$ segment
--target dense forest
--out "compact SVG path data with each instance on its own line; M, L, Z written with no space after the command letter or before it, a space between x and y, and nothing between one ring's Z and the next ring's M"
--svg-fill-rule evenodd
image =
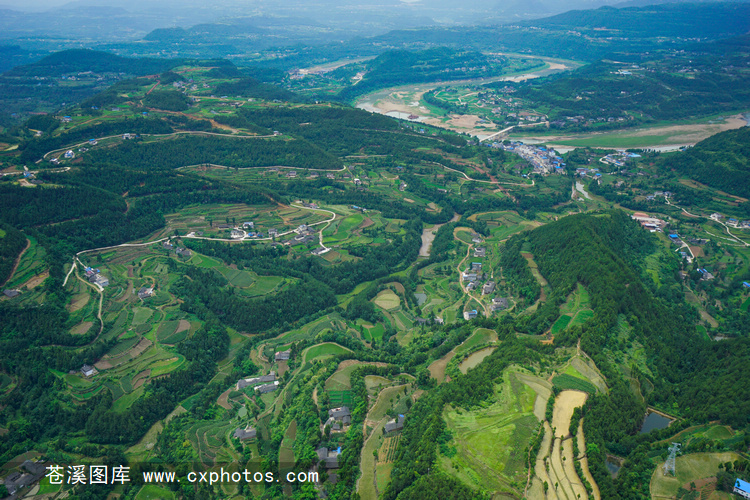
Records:
M722 132L700 142L678 157L674 156L667 156L660 162L664 168L676 171L699 182L724 191L731 194L743 197L750 197L750 127L743 127L738 129Z

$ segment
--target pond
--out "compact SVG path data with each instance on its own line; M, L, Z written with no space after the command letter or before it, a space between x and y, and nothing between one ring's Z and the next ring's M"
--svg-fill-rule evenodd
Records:
M659 430L668 427L673 420L669 418L654 412L651 412L646 415L640 431L642 433L647 433L653 430Z
M608 470L613 477L615 477L619 471L621 467L619 463L608 456L605 462L605 464Z

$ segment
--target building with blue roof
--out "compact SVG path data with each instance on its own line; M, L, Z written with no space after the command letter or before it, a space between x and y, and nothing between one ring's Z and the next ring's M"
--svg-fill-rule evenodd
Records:
M735 482L733 490L733 493L737 494L744 498L750 498L750 483L747 482L738 478Z
M669 234L669 238L674 239L672 240L677 239L679 238L679 235L677 234Z

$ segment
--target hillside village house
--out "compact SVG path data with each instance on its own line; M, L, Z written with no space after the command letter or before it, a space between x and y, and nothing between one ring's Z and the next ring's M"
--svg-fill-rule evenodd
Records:
M254 438L256 437L257 433L256 429L252 427L248 426L243 429L242 428L238 428L234 431L233 436L241 441Z
M276 374L273 370L267 375L257 377L244 379L240 379L236 384L236 388L238 391L246 387L253 386L264 383L274 382L276 378Z

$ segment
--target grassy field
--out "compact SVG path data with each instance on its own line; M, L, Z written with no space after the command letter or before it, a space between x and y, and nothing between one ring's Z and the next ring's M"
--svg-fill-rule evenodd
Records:
M679 488L689 486L690 483L701 479L715 477L719 464L740 459L739 454L732 452L719 452L715 453L696 453L678 456L675 463L675 476L665 476L663 468L664 462L658 463L650 481L650 490L652 497L674 498Z
M493 330L482 328L478 328L473 334L460 345L456 347L456 354L462 354L470 351L476 347L481 345L497 341L497 333Z
M174 494L171 490L152 484L145 484L141 489L135 498L138 500L171 500L175 498Z
M503 493L521 497L526 480L525 461L523 451L539 422L534 415L535 391L521 380L516 372L505 370L502 384L497 386L492 404L484 408L467 411L459 408L447 407L443 415L448 427L454 438L449 444L456 447L456 454L451 458L440 455L439 466L449 474L472 486L490 492Z

